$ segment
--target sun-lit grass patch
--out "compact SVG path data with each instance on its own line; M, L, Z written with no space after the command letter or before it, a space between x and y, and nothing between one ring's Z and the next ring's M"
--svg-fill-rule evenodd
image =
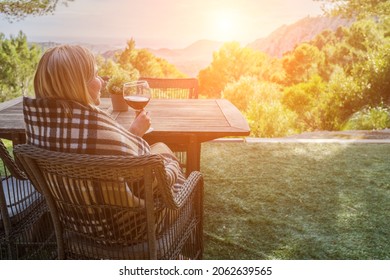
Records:
M205 178L205 258L210 259L390 259L390 178L390 144L340 144L320 143L314 144L294 143L207 143L202 145L202 165L201 170Z

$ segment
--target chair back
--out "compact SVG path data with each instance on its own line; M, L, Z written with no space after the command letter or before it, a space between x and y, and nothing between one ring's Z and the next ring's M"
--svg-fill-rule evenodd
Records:
M144 80L148 82L149 86L152 90L152 98L165 99L198 99L198 80L195 78L160 78L142 77L138 80Z
M170 194L171 190L167 184L163 160L160 155L150 155L138 157L132 156L126 156L71 154L49 151L25 144L15 147L15 153L32 181L41 188L47 200L56 231L59 258L78 259L138 259L177 258L180 250L172 251L173 242L181 233L177 230L183 226L172 226L177 219L177 211L168 208L177 208Z

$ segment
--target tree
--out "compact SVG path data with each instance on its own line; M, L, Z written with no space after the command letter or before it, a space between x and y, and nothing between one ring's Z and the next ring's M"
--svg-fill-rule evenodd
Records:
M125 69L111 59L105 59L101 56L99 54L96 58L98 69L98 73L103 79L107 81L113 78L116 80L125 80L130 81L139 79L139 73L131 64ZM101 90L102 97L109 97L109 92L107 86Z
M323 95L325 91L326 85L322 80L320 76L314 75L306 82L299 83L289 87L284 87L284 94L282 100L283 105L290 110L295 112L298 116L298 120L303 130L310 130L321 129L322 127L320 112L318 108L321 104L322 95Z
M145 49L135 49L136 44L134 38L127 41L125 49L116 53L114 59L106 59L101 56L97 56L98 74L108 80L113 77L116 80L121 80L126 79L129 81L136 80L143 76L144 77L155 77L176 78L185 77L185 75L179 71L176 67L165 60L161 58L155 57L152 53ZM107 96L108 94L107 88L102 91L102 96Z
M315 37L310 43L311 44L315 46L320 50L324 50L322 49L329 44L334 45L337 41L336 33L331 30L327 29L326 29L316 36Z
M241 48L239 42L230 42L224 44L219 50L213 54L213 59L210 65L206 68L200 71L199 76L200 92L207 97L220 97L223 90L229 83L238 81L243 76L255 76L260 78L260 73L263 73L262 66L266 63L267 55L249 48Z
M243 76L237 82L229 83L224 89L221 95L225 98L233 103L241 112L245 112L250 101L258 90L258 84L257 79L253 77Z
M315 0L313 1L324 2L322 7L326 14L331 15L342 16L346 18L362 18L376 16L374 17L389 16L390 14L390 1L386 0Z
M139 71L141 78L142 76L147 77L163 77L163 75L162 70L158 61L154 55L149 51L145 49L135 50L135 55L133 60L132 63L133 67L137 69Z
M38 63L41 53L41 49L35 45L29 46L26 36L20 31L16 37L11 36L9 40L5 38L4 34L0 33L0 102L7 100L20 95L30 93L33 89L32 82L34 73Z
M356 80L359 80L362 90L362 105L379 106L382 102L390 106L390 39L386 44L382 44L378 49L368 52L366 56L366 60L362 60L353 67L352 74Z
M149 77L171 77L173 78L184 77L185 75L179 71L176 67L166 61L165 59L159 58L154 55L146 49L136 49L136 44L134 39L130 39L127 43L126 48L121 52L116 55L117 60L120 67L128 71L132 71L132 69L136 69L139 73L140 76Z
M362 20L358 21L351 25L348 34L345 39L347 43L355 49L367 53L378 48L379 47L384 44L385 40L384 35L384 30L382 30L381 25L377 23L374 20L370 19L368 20Z
M286 83L289 85L302 82L309 81L310 77L318 73L325 61L324 55L317 47L307 43L302 43L295 48L291 53L285 55L282 60L284 68L286 72Z
M343 124L352 114L360 109L363 105L363 92L361 83L352 76L347 74L342 67L337 67L333 73L327 86L327 99L321 102L326 109L323 115L323 119L327 122L327 126L331 129L337 130L341 129Z
M297 119L297 114L284 106L281 102L281 86L278 84L266 82L258 82L252 85L256 89L254 94L249 102L245 115L250 126L252 136L259 137L279 137L293 134L298 132L296 127Z
M156 60L159 65L161 71L162 77L169 78L184 78L188 76L186 75L177 69L176 66L170 63L166 60L162 58L158 57L155 57Z
M7 20L11 22L15 20L20 20L24 18L29 15L39 16L52 13L54 12L58 4L59 0L23 0L19 1L9 0L2 0L0 3L0 14L3 14ZM75 0L61 0L62 4L66 5L71 2Z
M135 45L136 44L134 39L132 37L131 39L127 41L127 44L124 50L116 54L116 59L120 67L124 69L133 68L133 62L135 59L136 52Z

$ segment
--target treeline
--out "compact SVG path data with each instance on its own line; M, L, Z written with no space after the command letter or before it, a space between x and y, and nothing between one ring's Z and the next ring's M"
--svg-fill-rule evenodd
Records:
M6 38L4 34L0 32L0 102L6 101L30 92L33 90L32 83L34 73L41 54L41 48L35 45L29 45L26 36L21 32L16 36L11 36L10 38Z
M327 30L318 35L310 42L302 43L279 59L270 57L262 53L243 47L236 43L227 43L219 51L214 54L212 64L199 72L200 90L206 97L223 97L232 101L246 116L250 123L253 136L271 137L282 136L303 131L326 130L383 128L390 126L390 65L390 24L389 17L357 20L350 28L339 27L335 32Z
M101 56L97 56L98 71L100 76L107 78L110 81L107 89L102 90L102 96L108 96L108 90L119 83L122 83L128 81L136 80L140 77L157 77L166 78L177 77L175 78L185 77L185 74L179 71L176 67L165 60L156 56L146 49L137 49L135 40L130 38L124 50L115 53L114 57L105 59Z
M25 94L33 94L33 78L38 62L44 51L43 47L29 43L25 34L21 30L18 35L6 38L4 34L0 32L0 103ZM145 49L137 49L134 40L130 38L124 50L117 52L112 58L104 59L99 53L96 57L98 67L99 75L112 79L112 81L128 81L135 80L142 76L159 77L186 77L176 67L165 60L154 55L149 51ZM108 96L107 90L103 89L103 96Z
M278 137L305 131L355 129L376 129L390 127L390 1L364 0L322 0L330 3L330 10L325 10L328 16L339 16L355 20L354 24L348 28L340 27L335 31L324 31L311 41L300 44L280 59L271 57L233 42L224 45L218 52L214 53L212 64L199 72L200 90L206 97L223 97L232 101L246 116L250 124L252 136L269 137Z

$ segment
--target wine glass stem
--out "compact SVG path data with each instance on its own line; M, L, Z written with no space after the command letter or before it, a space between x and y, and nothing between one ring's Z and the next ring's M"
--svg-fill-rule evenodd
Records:
M138 116L141 112L143 110L135 110L135 116L138 117Z

